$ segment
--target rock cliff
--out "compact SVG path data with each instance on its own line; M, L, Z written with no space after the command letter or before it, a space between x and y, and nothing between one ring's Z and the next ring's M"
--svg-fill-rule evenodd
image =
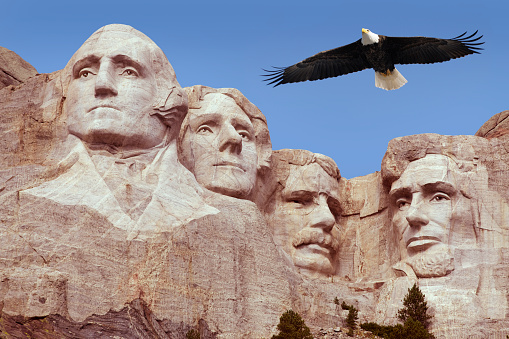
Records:
M335 162L325 155L302 150L272 150L267 122L262 112L237 89L216 89L204 86L181 88L166 56L146 35L126 25L108 25L93 33L62 70L42 75L12 52L0 47L0 160L0 328L6 337L63 338L185 338L188 331L197 329L203 338L259 338L274 335L280 314L290 308L298 312L317 333L344 326L344 312L334 300L358 307L360 322L397 323L397 312L408 289L416 282L425 295L434 318L430 330L439 338L505 337L509 332L509 171L507 111L495 115L473 136L412 135L390 141L379 172L346 180Z

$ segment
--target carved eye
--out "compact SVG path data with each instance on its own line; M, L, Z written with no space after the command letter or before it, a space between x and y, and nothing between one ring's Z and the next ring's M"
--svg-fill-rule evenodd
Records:
M138 73L133 69L127 68L129 69L126 69L120 74L124 76L133 77L138 76Z
M205 125L201 126L200 126L197 131L198 134L206 134L213 133L212 129L208 126Z
M239 135L243 138L241 139L250 140L251 137L249 133L245 131L241 131L240 130Z
M432 197L431 202L442 202L450 200L450 198L447 194L443 193L437 193Z
M411 205L409 204L412 203L405 199L398 199L396 202L396 206L397 206L399 210L404 210L406 209Z
M90 75L93 74L90 70L86 69L84 69L80 71L78 75L81 78L86 78Z
M289 199L289 202L291 202L295 204L300 205L299 207L302 207L310 205L313 201L312 197L303 196L301 197L293 197Z

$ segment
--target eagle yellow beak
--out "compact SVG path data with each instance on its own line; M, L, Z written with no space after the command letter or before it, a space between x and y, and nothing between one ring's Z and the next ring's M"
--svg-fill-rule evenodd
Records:
M368 29L362 28L362 33L368 34L367 33L370 31Z

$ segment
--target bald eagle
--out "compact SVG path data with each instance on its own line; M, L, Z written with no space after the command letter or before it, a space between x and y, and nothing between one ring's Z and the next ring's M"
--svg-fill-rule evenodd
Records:
M485 42L477 42L482 36L475 37L478 31L466 37L466 32L452 39L444 39L425 37L392 37L380 35L363 28L362 33L362 38L348 45L321 52L289 67L274 67L274 70L265 70L267 79L263 79L276 87L281 84L325 79L359 71L370 68L375 70L375 86L387 90L397 89L404 85L407 81L395 67L396 64L424 64L442 62L476 53L483 48L478 47Z

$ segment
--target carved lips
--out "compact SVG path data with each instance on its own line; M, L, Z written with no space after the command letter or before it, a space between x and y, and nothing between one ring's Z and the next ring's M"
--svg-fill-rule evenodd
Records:
M239 169L243 171L243 172L247 172L246 171L245 167L241 164L236 162L231 161L221 160L221 161L213 165L213 166L220 167L231 167Z
M407 248L410 248L416 250L423 249L442 242L438 237L432 236L414 236L409 239L406 244Z
M109 104L103 104L105 105L100 105L94 106L86 112L88 113L93 111L97 109L104 108L108 108L113 109L119 111L120 111L119 108L113 105Z

